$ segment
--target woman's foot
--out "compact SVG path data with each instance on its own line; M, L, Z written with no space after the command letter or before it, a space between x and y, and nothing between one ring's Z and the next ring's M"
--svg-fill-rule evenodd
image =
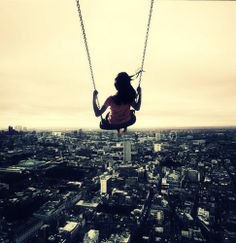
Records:
M121 131L117 131L117 136L120 137L122 136L122 132Z
M127 131L127 128L122 129L124 130L119 129L118 131L117 129L117 136L120 137Z

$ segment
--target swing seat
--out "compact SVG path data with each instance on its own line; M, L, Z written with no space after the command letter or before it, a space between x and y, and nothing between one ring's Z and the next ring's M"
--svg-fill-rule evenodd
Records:
M127 128L129 126L133 125L136 121L136 117L134 113L134 110L131 110L131 117L129 121L125 123L117 124L113 124L109 123L107 119L109 114L109 112L106 116L106 118L101 120L100 124L100 128L104 130L118 130L123 128Z

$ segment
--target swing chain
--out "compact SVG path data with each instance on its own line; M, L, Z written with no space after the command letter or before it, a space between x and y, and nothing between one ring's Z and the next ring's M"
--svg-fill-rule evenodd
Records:
M87 55L91 77L94 90L94 91L97 90L96 87L94 75L92 64L91 58L89 50L87 36L85 30L85 28L82 15L80 4L80 0L76 0L77 8L80 20L80 21L82 32L84 43ZM99 110L100 108L100 106L98 98L97 99L97 103Z
M141 67L140 70L142 70L143 70L145 59L146 52L148 40L150 27L151 23L151 20L153 9L154 0L151 0L150 8L149 13L147 26L145 38L144 47L142 57ZM139 82L138 87L140 87L142 78L142 74L143 72L141 71L139 77Z
M81 27L82 31L83 38L88 60L91 77L94 89L95 91L96 89L95 80L94 75L91 58L89 50L87 37L86 35L85 28L84 24L79 0L76 0L77 8L80 20ZM144 47L142 57L141 67L140 70L142 70L143 70L145 59L146 52L149 34L150 26L151 24L151 20L153 9L154 0L151 0L150 8L149 13L147 26L145 38ZM139 74L139 82L138 87L140 87L142 76L143 71L141 71ZM97 99L97 103L99 110L100 108L100 106L98 98Z

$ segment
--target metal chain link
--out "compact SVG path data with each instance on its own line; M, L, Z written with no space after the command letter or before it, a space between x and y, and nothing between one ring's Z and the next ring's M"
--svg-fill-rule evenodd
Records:
M82 31L83 38L86 51L89 64L90 71L93 84L94 90L96 90L96 86L95 83L93 70L92 65L91 58L88 46L88 42L87 37L85 30L82 14L80 5L79 0L76 0L78 12L80 20L81 27Z
M80 4L79 1L81 0L76 0L77 7L80 20L80 21L82 32L84 43L87 55L91 77L94 90L96 90L96 87L94 75L92 64L91 58L89 50L87 36L85 30L85 28L82 15ZM98 98L97 99L97 105L100 110L100 104ZM102 119L102 116L101 117Z
M145 38L143 53L142 58L141 66L140 70L142 70L143 70L145 59L146 52L148 40L150 27L151 23L151 20L153 9L154 0L151 0L150 8L149 13L147 26ZM142 78L142 74L143 72L141 71L139 77L139 82L138 87L140 87L141 82Z

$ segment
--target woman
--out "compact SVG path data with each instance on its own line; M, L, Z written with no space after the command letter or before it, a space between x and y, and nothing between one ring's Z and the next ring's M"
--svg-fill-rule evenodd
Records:
M93 94L93 107L96 117L101 116L106 110L109 106L110 110L105 119L103 119L100 124L100 129L111 130L116 129L118 132L118 136L120 136L126 132L127 127L135 123L136 119L135 115L134 115L134 110L138 110L140 110L141 102L141 87L138 87L137 92L135 91L130 82L131 82L133 76L129 76L126 72L120 72L115 79L115 87L118 92L114 95L108 97L101 108L99 110L97 103L97 98L98 92L95 90ZM131 107L135 109L130 110ZM123 128L123 131L120 129Z

